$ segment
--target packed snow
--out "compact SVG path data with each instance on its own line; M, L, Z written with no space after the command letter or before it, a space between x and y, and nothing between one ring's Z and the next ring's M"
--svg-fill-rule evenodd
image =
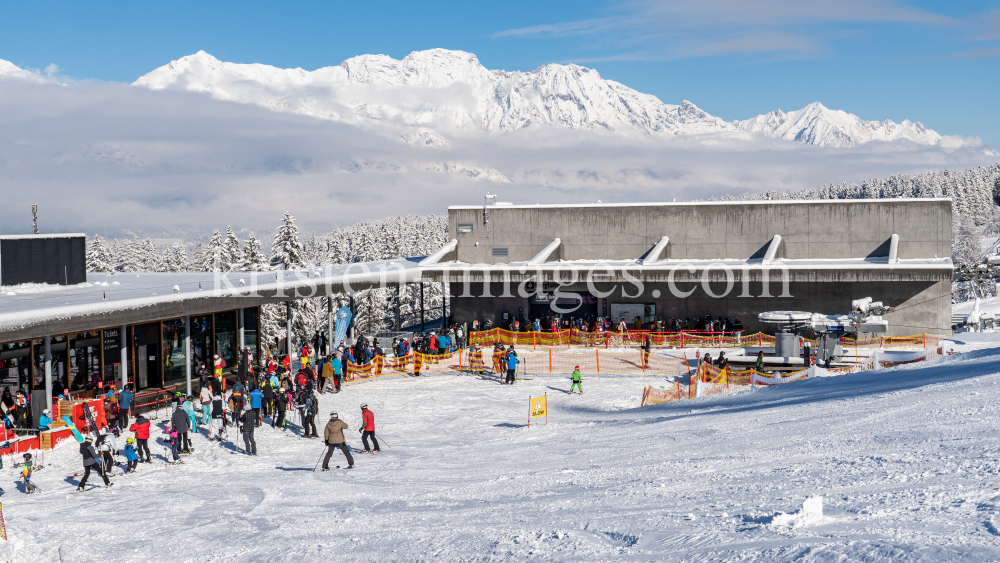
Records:
M372 455L355 454L356 469L312 472L324 449L322 443L268 427L257 430L258 458L235 454L236 445L210 443L202 433L183 466L164 466L162 445L153 445L154 464L140 464L138 473L113 479L115 486L73 494L81 459L73 442L45 454L45 468L34 475L42 494L26 496L14 484L15 470L6 465L3 503L9 541L0 545L0 559L12 561L318 561L983 561L1000 559L1000 463L997 444L1000 349L992 348L884 370L813 379L731 395L705 397L639 409L644 385L669 386L664 378L589 376L583 381L584 395L568 395L568 374L534 375L505 388L486 375L391 377L347 386L341 394L321 396L321 421L335 409L349 425L348 444L359 449L359 405L365 401L374 411L383 451ZM528 397L548 393L550 416L527 425ZM347 465L338 451L332 463Z

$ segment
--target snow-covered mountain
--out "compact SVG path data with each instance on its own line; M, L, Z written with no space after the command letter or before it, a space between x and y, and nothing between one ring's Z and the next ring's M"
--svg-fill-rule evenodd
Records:
M320 70L283 69L267 65L223 62L202 51L167 64L139 78L132 84L156 90L173 89L208 93L216 99L256 104L274 110L360 125L389 128L389 133L414 146L448 148L450 135L479 131L499 133L540 126L665 136L720 134L737 139L772 138L825 147L848 147L875 141L907 140L920 145L953 147L978 144L978 140L942 135L915 122L866 121L853 114L827 108L817 102L793 112L778 110L749 119L727 122L704 111L686 100L678 105L665 104L655 97L602 78L597 71L576 65L548 64L528 73L486 69L472 53L442 49L413 52L399 61L384 55L362 55ZM46 82L47 78L0 59L0 77Z
M589 130L636 131L659 136L679 136L721 132L737 138L763 137L791 140L818 146L844 147L875 141L906 139L922 145L938 145L944 140L962 145L966 140L944 137L917 122L866 121L842 111L829 110L817 102L787 114L779 110L744 121L724 122L685 100L679 105L665 104L654 96L640 93L619 83L601 78L597 71L576 65L549 64L528 73L486 69L474 54L441 49L414 52L399 61L383 55L363 55L346 60L338 66L314 70L282 69L266 65L221 62L203 51L174 61L139 78L134 84L154 89L177 89L206 92L219 99L258 104L268 108L346 122L394 124L416 128L400 135L411 144L436 147L448 145L436 131L470 131L505 132L540 125Z
M155 89L180 89L207 92L220 99L260 104L273 109L350 122L373 120L411 126L434 126L441 129L480 129L492 132L504 132L540 124L579 129L636 130L659 135L681 135L736 130L731 125L686 102L673 106L616 82L602 79L596 71L575 65L550 64L528 73L486 69L473 54L442 49L414 52L399 61L383 55L363 55L346 60L338 66L322 68L311 72L300 69L284 69L258 64L239 64L223 62L202 51L172 62L138 79L134 84Z
M785 113L780 109L751 119L732 122L739 129L753 135L797 141L818 146L851 146L872 141L891 141L907 139L919 144L934 145L941 143L943 137L936 132L926 128L920 123L913 123L907 120L898 124L890 120L880 121L866 121L853 114L827 108L817 101L800 110Z

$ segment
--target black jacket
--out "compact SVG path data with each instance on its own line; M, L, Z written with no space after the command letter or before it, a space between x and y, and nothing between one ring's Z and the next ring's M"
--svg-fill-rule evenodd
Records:
M256 413L252 409L244 412L241 417L242 431L246 434L252 434L256 425L257 421Z
M224 418L224 411L223 402L220 396L215 396L218 398L213 398L212 407L212 418Z
M90 465L98 464L99 455L91 444L86 442L80 444L80 452L82 456L83 467L86 467Z
M187 413L182 408L178 407L174 411L171 418L171 428L180 433L188 432L189 428L189 418Z

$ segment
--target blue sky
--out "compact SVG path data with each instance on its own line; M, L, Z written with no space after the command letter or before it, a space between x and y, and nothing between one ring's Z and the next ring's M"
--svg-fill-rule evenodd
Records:
M755 3L735 0L605 2L601 1L411 2L187 2L151 3L78 1L3 3L0 13L0 57L23 67L42 69L54 64L71 77L129 82L158 66L202 49L223 60L315 69L359 54L380 53L399 58L412 51L435 47L473 51L488 68L530 70L547 63L576 62L596 69L604 76L672 103L687 99L725 120L742 119L778 108L791 111L813 101L866 118L919 121L941 133L981 137L986 144L1000 145L1000 112L996 110L1000 77L1000 2L918 2L871 0L767 0Z

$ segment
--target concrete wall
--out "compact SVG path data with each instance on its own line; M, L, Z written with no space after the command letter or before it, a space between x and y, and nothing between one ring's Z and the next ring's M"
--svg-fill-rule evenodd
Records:
M664 235L671 239L661 258L695 259L748 258L761 251L776 233L783 238L778 257L793 259L861 258L886 255L891 234L900 235L899 258L921 258L946 257L951 255L951 201L947 199L900 199L892 200L835 200L772 202L678 203L619 205L539 206L488 206L489 236L483 218L483 207L459 206L449 208L449 230L458 241L457 260L472 263L499 263L528 260L558 236L563 243L552 259L623 259L643 257ZM510 258L492 258L491 247L508 247ZM458 233L458 223L473 223L473 233Z

